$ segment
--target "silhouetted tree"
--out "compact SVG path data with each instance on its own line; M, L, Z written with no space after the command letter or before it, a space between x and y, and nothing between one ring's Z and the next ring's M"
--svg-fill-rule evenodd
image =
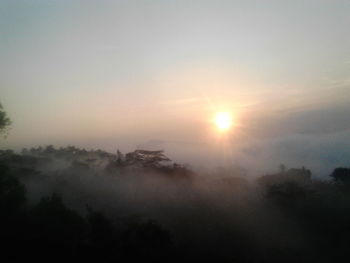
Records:
M136 151L128 153L125 156L126 162L129 164L135 164L139 163L145 166L159 166L161 162L167 162L172 161L167 157L165 156L163 151L162 150L156 151L138 150L134 150Z
M350 182L350 168L336 168L332 173L330 176L337 182L343 183L345 184L349 184Z
M117 149L117 155L116 153L117 161L116 159L117 163L117 164L122 165L123 165L124 161L124 156L119 149L118 151Z
M139 259L145 258L150 259L163 259L167 256L172 245L171 235L161 226L157 222L153 220L141 221L143 220L137 220L135 221L131 220L126 230L123 235L122 240L122 244L123 252L127 254L123 255L134 259L136 258Z
M8 118L6 113L3 109L2 105L0 103L0 135L2 132L3 134L6 129L11 123L10 119Z
M113 243L115 239L115 230L110 220L107 219L101 212L93 211L92 209L88 208L88 214L87 219L89 226L89 237L91 244L95 247L109 247L114 244Z
M20 244L20 240L25 236L25 232L27 228L26 221L27 223L26 210L26 192L25 188L13 174L4 161L0 161L0 231L1 257L4 258L8 255L12 257Z
M84 241L85 228L85 220L76 212L67 208L63 203L61 198L55 193L48 197L42 198L37 206L33 209L31 214L33 219L32 232L32 239L45 253L50 254L50 253L59 254L63 258L71 256L75 253L79 246Z
M0 163L0 203L1 217L7 217L20 210L24 205L26 200L25 193L25 187L19 182L17 178L10 174L9 168L5 165Z

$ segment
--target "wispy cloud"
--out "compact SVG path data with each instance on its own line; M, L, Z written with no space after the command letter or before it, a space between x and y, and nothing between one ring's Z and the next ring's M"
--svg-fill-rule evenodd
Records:
M203 98L197 97L193 98L189 98L183 99L171 100L163 102L161 102L161 104L168 105L180 105L196 103L203 101Z

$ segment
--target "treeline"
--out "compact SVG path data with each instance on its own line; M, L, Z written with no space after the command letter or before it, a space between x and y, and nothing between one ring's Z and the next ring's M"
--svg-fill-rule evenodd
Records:
M13 261L21 259L32 259L44 261L87 260L93 260L97 262L110 262L119 260L148 258L165 260L172 245L171 235L155 221L132 217L113 222L107 218L100 212L87 207L85 217L75 211L66 207L59 195L55 193L49 196L41 198L39 203L31 206L27 203L25 186L11 173L11 169L2 161L0 165L0 207L1 257Z
M72 147L58 149L50 146L25 150L20 154L9 151L0 151L0 208L1 254L3 258L43 261L77 260L81 261L110 262L138 260L160 262L196 261L239 262L348 262L348 255L350 231L350 169L337 167L327 180L314 179L310 170L305 168L287 169L283 164L276 173L262 176L253 182L235 171L204 177L191 171L188 167L173 163L160 151L150 151L138 150L124 155L119 152L113 154L102 151L89 151ZM42 193L37 201L31 199L40 189L41 183L48 191Z
M124 154L117 150L115 154L100 150L90 150L82 149L72 146L56 148L51 145L45 147L41 147L27 149L25 148L18 154L11 150L0 150L0 159L8 163L13 167L36 170L40 170L44 167L54 166L55 162L60 161L63 166L72 166L100 171L108 172L115 175L122 171L140 168L144 171L157 172L170 176L188 178L194 173L186 166L173 162L166 156L162 150L158 151L137 150Z

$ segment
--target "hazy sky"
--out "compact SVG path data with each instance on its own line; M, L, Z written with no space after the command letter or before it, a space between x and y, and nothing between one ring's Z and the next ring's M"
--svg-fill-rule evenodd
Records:
M200 159L204 153L196 155L195 151L217 139L210 120L215 112L223 110L233 113L236 124L229 137L229 147L237 159L248 157L268 163L267 158L287 158L292 154L290 163L298 165L309 158L310 164L320 157L324 162L345 163L350 133L350 0L260 0L202 1L150 0L139 1L69 0L0 0L0 100L13 121L12 130L2 146L16 148L50 144L60 146L70 144L88 147L100 147L111 151L115 149L130 150L137 147L185 148ZM265 148L270 149L268 157L263 153ZM177 155L188 156L180 151Z

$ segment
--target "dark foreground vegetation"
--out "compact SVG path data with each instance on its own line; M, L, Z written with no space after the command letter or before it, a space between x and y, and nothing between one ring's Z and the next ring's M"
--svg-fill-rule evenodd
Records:
M119 152L113 154L102 151L89 151L72 147L56 149L52 146L25 150L20 154L9 151L0 151L0 207L1 257L13 260L20 259L42 261L65 261L70 260L104 262L122 262L134 260L157 262L203 261L218 262L344 262L349 260L350 214L350 169L336 168L330 178L324 181L313 179L310 171L306 169L287 169L282 165L276 174L266 175L249 182L242 171L232 170L220 171L206 176L191 172L189 168L173 163L160 151L137 151L124 155Z

